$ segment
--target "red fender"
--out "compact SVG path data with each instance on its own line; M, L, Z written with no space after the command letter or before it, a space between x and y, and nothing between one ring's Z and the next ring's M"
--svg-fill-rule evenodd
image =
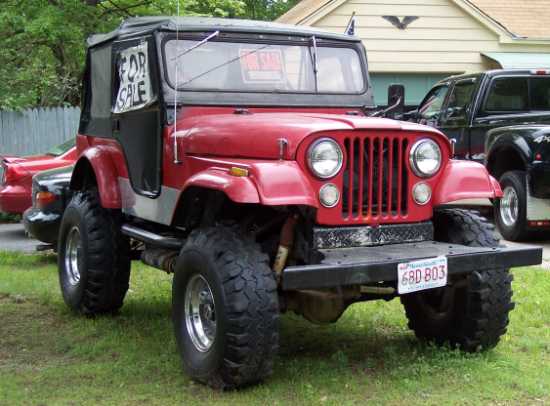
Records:
M275 206L278 205L303 205L318 208L319 204L310 182L308 180L298 163L293 161L275 161L271 162L262 162L251 165L251 175L256 184L260 198L262 204Z
M85 150L78 160L73 171L71 182L71 186L78 184L81 180L86 165L89 164L92 168L96 179L102 207L112 209L118 209L122 208L121 199L118 181L118 173L115 165L112 159L112 154L118 152L109 146L94 146Z
M208 168L199 172L188 179L185 183L183 189L194 186L223 191L232 201L239 203L259 203L270 206L285 205L303 205L318 207L317 200L310 184L297 163L290 161L267 161L252 163L216 161L216 165L245 167L249 172L249 177L240 177L229 174L229 168L223 167Z
M467 199L490 198L498 198L502 196L502 191L498 182L489 174L484 166L478 163L470 161L450 160L441 176L433 196L433 205L435 206L459 200Z
M230 175L226 170L210 168L200 172L194 175L187 180L184 185L184 190L190 187L194 186L223 191L232 201L239 203L259 203L260 201L256 187L250 178L246 177L238 177Z

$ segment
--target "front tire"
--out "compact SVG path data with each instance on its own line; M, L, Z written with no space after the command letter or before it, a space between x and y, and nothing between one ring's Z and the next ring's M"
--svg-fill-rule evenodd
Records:
M92 191L76 193L65 210L61 223L58 244L58 259L59 281L65 303L74 311L87 315L92 315L115 312L121 307L129 285L130 268L129 245L129 240L120 233L119 223L113 213L101 207L97 193Z
M231 229L222 227L197 230L191 233L178 258L173 283L173 322L178 347L186 373L194 379L218 389L232 389L255 383L264 379L272 373L273 361L278 348L278 324L279 312L277 286L266 255L262 253L256 243L242 238Z
M503 197L495 202L495 220L501 234L506 240L515 241L519 241L528 239L529 235L527 219L527 198L526 175L525 171L510 171L503 174L499 181L503 192Z
M447 342L453 347L458 347L465 351L472 352L489 349L497 345L501 336L505 334L509 319L508 315L513 308L511 284L512 278L507 269L494 269L486 271L476 271L460 279L451 281L451 285L442 288L404 295L401 299L409 321L408 325L415 333L418 338L441 345ZM494 227L479 215L465 210L457 209L449 209L436 212L434 218L436 240L449 243L483 247L496 247L500 243L494 234Z

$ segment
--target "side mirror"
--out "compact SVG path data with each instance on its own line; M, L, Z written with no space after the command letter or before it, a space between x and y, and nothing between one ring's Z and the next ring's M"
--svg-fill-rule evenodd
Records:
M401 114L404 112L405 100L405 87L401 84L391 84L388 89L388 108L392 107L391 108L391 112L394 114Z

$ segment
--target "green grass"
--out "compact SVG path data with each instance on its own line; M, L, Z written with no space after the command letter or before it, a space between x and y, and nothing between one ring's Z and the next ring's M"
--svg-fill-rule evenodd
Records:
M365 303L352 306L337 324L318 327L291 315L283 316L280 354L276 361L274 376L262 385L235 392L218 392L192 382L181 371L170 322L170 276L137 263L133 267L131 288L120 316L89 319L72 315L63 304L58 288L55 258L51 256L22 256L0 253L0 404L63 405L97 404L192 405L216 404L249 405L321 404L325 405L402 404L440 405L445 404L550 404L550 272L535 268L515 269L514 296L517 306L512 315L509 331L496 349L482 354L465 354L449 349L439 349L418 343L407 327L399 301Z

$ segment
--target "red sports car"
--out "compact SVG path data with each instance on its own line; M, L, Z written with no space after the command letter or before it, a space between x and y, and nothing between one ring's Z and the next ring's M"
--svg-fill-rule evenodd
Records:
M73 164L76 158L75 139L71 139L60 145L52 149L44 155L25 157L16 157L0 156L0 212L15 214L21 214L28 208L32 206L32 179L33 175L41 171L66 166Z

